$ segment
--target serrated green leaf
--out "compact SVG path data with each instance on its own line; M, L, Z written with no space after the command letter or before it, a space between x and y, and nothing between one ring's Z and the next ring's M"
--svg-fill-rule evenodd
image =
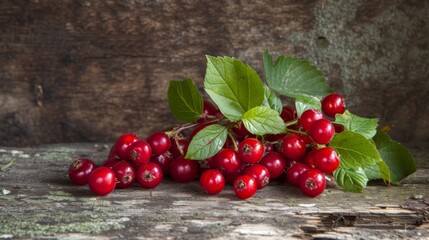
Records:
M260 106L253 108L243 114L242 121L248 131L254 134L259 135L272 134L276 134L283 133L286 127L285 123L279 115L279 113L272 109L264 106Z
M264 70L269 87L282 95L294 98L301 94L303 94L322 97L332 92L323 76L319 70L308 62L291 57L282 56L278 57L274 64L272 57L266 50L264 56Z
M362 168L364 169L382 161L381 157L373 143L362 135L351 131L346 130L340 133L334 135L334 137L329 145L332 149L333 147L339 156L341 160L340 164L343 168L348 169L353 169Z
M205 90L211 98L216 104L224 115L231 120L236 121L240 120L243 114L254 107L262 105L264 97L264 91L262 81L256 72L248 65L235 58L223 57L217 57L207 56L207 68L204 83Z
M364 172L361 168L357 168L357 170L350 169L344 168L340 166L335 172L334 170L334 177L338 185L344 189L344 190L352 192L362 192L366 186L368 181L368 179Z
M203 99L201 95L191 79L186 79L182 80L172 80L169 82L168 93L168 101L170 109L175 118L181 121L186 122L192 122L198 119L201 115L203 111Z
M384 161L380 161L382 162L377 162L377 163L369 167L365 168L365 173L369 180L382 179L386 182L390 182L391 180L391 176L389 168Z
M226 127L218 124L214 124L206 127L199 131L192 139L189 145L185 158L196 160L204 160L213 156L222 149L225 143L227 136L228 132Z
M283 112L282 111L283 106L281 100L268 86L264 86L264 99L262 105L270 108L278 112L279 113Z
M312 96L304 94L300 94L296 96L295 101L295 107L299 118L301 116L303 112L309 109L320 110L321 110L321 102L319 98Z
M378 131L373 139L380 154L382 158L389 168L390 169L391 181L393 183L398 184L405 178L416 171L416 167L415 162L412 156L407 149L399 143L391 139L388 134L384 132Z
M364 136L369 139L373 137L376 133L378 131L376 131L378 124L378 118L368 118L360 117L351 113L347 110L342 114L337 114L335 118L335 122L344 126L345 130L349 130L363 135Z

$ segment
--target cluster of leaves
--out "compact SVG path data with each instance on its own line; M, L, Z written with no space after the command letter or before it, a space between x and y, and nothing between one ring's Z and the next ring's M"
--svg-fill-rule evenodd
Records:
M282 109L282 102L278 95L294 100L298 117L307 109L321 110L321 99L332 91L320 71L308 62L291 57L279 56L273 63L273 57L265 50L263 62L265 77L265 84L257 73L248 65L237 59L229 57L219 57L207 56L207 67L203 88L225 117L224 121L220 121L203 129L192 138L185 158L196 160L203 160L215 155L224 145L232 125L241 122L249 132L262 137L267 134L279 134L288 132L287 125L280 116ZM378 119L359 117L347 111L342 114L336 114L335 123L344 125L345 131L335 134L329 146L335 149L341 160L340 167L333 173L337 184L348 191L357 192L363 191L369 180L382 179L387 183L397 183L416 170L414 160L406 148L391 139L386 132L377 131ZM203 112L203 98L191 79L171 80L168 91L168 99L171 111L178 120L187 123L193 122L200 118Z

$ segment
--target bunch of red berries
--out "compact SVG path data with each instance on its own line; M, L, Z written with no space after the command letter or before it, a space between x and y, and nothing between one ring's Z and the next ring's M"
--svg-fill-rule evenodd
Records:
M74 161L69 168L69 177L75 184L82 185L88 184L91 190L97 195L106 195L110 193L116 188L128 188L136 182L143 188L154 188L160 184L164 177L168 176L176 182L185 183L193 181L199 177L200 185L203 191L211 195L219 194L224 188L225 184L231 184L237 197L244 199L250 198L260 189L268 185L271 179L286 179L289 184L297 186L305 194L311 197L319 196L324 190L326 186L325 174L332 174L340 164L340 160L335 151L326 145L331 141L335 132L343 131L342 125L335 125L329 120L335 118L335 114L341 114L345 112L344 100L340 94L331 94L322 99L322 111L309 109L303 112L299 119L294 108L285 106L280 115L287 127L285 133L274 135L254 136L240 122L228 125L229 137L220 151L208 159L198 161L185 158L189 143L196 134L204 128L213 124L219 124L224 118L221 112L208 101L204 101L203 114L200 119L193 123L180 126L168 132L155 132L144 140L138 138L135 134L127 133L122 135L112 147L108 157L101 167L96 168L95 164L89 159L79 159Z

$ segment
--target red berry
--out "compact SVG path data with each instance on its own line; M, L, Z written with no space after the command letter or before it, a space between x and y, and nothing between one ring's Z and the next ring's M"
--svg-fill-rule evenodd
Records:
M146 163L149 161L152 154L152 150L150 146L146 141L142 140L138 140L130 145L128 148L128 159L138 165Z
M341 114L345 112L345 106L343 97L338 94L334 93L326 96L322 101L322 110L325 115L334 119L336 114Z
M256 193L257 189L256 181L253 177L246 175L244 175L237 178L234 183L234 191L236 196L242 199L247 199L251 197Z
M243 162L252 164L256 163L262 159L264 152L264 145L258 140L254 138L247 138L240 142L240 143L238 147L238 155L239 157Z
M215 116L217 109L211 102L204 100L203 105L203 111L202 115L197 121L201 123L205 121L206 121L208 116Z
M332 139L335 132L335 129L333 124L329 120L325 119L319 119L313 123L310 133L311 136L314 141L319 144L325 144L329 143Z
M331 173L337 169L340 163L340 160L334 149L333 149L329 147L319 149L315 154L314 157L314 164L317 169L325 173Z
M234 172L232 173L223 173L225 180L226 184L233 185L236 179L244 174L245 168L246 170L246 166L245 164L241 164L238 169Z
M119 137L115 144L115 150L118 157L124 160L128 160L128 155L129 151L127 151L127 148L133 143L138 140L138 138L135 134L129 133L125 133Z
M237 135L241 137L244 137L250 135L252 134L246 129L244 123L240 121L239 123L233 126L232 131Z
M189 145L189 141L184 139L178 139L177 142L173 139L171 141L171 146L170 150L174 157L185 156Z
M122 161L118 163L112 168L116 178L116 188L121 188L119 189L127 188L133 185L135 181L135 170L133 166L129 163L125 161Z
M264 166L260 164L255 164L250 166L246 169L244 174L252 177L255 179L257 187L257 189L261 189L268 185L269 184L270 176L268 169Z
M326 184L325 176L323 173L316 169L310 169L302 173L302 174L299 179L299 187L302 192L306 195L311 197L315 197L319 195L325 190Z
M88 179L91 173L96 167L92 160L84 158L83 158L73 161L69 168L68 173L68 175L70 179L74 184L79 185L84 185L88 183Z
M91 191L98 195L104 196L110 193L114 190L116 184L116 180L115 175L113 171L107 167L99 167L93 171L89 177L88 182L89 188L90 186Z
M161 154L165 152L170 149L171 145L171 143L170 139L166 133L162 132L154 132L148 137L146 141L150 146L154 154Z
M190 182L196 178L198 171L198 163L195 161L187 159L183 157L177 157L171 161L170 168L170 174L174 181L182 183L185 183Z
M141 165L140 166L137 171L137 177L136 175L137 181L141 187L149 189L154 188L159 185L162 181L163 179L163 175L161 167L157 164L152 162L148 162L148 163Z
M167 175L169 172L170 164L173 159L173 156L170 151L167 151L162 154L157 155L153 155L149 161L157 164L161 167L163 175Z
M239 160L235 151L231 149L222 149L214 156L215 158L217 168L219 168L222 173L233 173L237 171L241 164Z
M310 168L315 168L315 162L314 164L315 160L314 157L316 153L319 150L317 149L312 149L312 150L305 154L304 159L303 157L302 162L308 166Z
M105 160L102 165L103 166L107 167L111 169L113 169L114 166L118 163L122 161L121 159L117 158L112 158Z
M223 189L225 185L225 181L224 177L220 171L212 169L213 170L208 170L203 173L200 178L200 185L202 189L210 195L215 195L221 192Z
M300 125L308 132L311 130L311 127L314 122L318 120L323 118L323 114L319 111L311 109L308 109L302 113L301 117L299 120Z
M280 115L284 122L288 122L293 120L297 118L297 114L295 109L287 106L283 106L282 111Z
M290 185L298 186L300 177L303 173L310 169L308 166L302 163L295 163L294 165L289 168L286 172L286 176L288 183L292 184Z
M271 179L277 178L280 177L283 173L286 166L286 162L284 158L279 153L275 152L269 152L263 157L259 163L266 167L268 169Z
M302 157L303 157L306 151L306 145L305 143L299 135L295 134L287 134L283 139L283 155L287 158L294 160L298 160Z
M114 158L119 159L119 157L116 152L116 145L113 145L110 150L109 152L108 159L112 159Z

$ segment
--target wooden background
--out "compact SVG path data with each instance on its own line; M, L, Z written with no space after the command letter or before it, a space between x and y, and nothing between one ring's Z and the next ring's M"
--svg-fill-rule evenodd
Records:
M345 96L349 110L360 115L381 118L381 123L395 125L391 132L398 141L429 141L429 39L429 1L410 0L306 1L295 0L273 1L252 0L210 1L189 0L185 1L135 1L11 0L1 0L0 5L0 145L33 145L43 143L87 141L112 141L121 133L142 128L142 134L176 123L168 111L166 93L169 79L193 78L201 89L205 68L205 54L234 56L243 60L262 73L262 53L265 48L276 54L292 55L308 59L320 68L334 89Z

